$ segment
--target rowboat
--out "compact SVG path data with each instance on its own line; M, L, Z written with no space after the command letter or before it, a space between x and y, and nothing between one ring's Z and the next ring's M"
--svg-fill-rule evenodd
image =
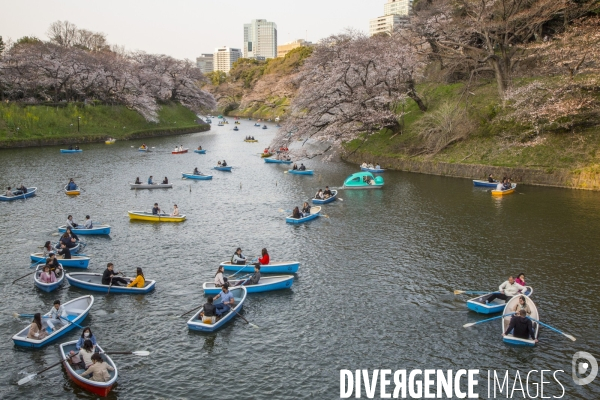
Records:
M313 175L315 171L311 170L297 170L291 169L287 172L291 174L304 175Z
M205 154L206 152L206 150L205 149L201 150L196 149L196 150L193 151L196 153L201 154Z
M267 129L267 126L265 125L263 125L262 129Z
M204 323L198 318L202 308L187 321L188 328L191 330L206 332L213 332L220 328L236 316L236 312L238 313L242 310L243 304L247 296L247 292L246 287L239 287L231 288L230 291L234 297L235 307L232 309L219 320L212 324L208 323ZM220 303L222 299L218 298L214 303L215 305Z
M78 386L101 397L106 397L110 392L118 377L118 372L117 367L113 360L104 352L100 345L96 344L96 348L105 362L109 365L114 368L114 371L108 371L110 378L108 382L101 382L93 381L80 375L80 374L86 371L78 366L74 367L71 363L67 361L63 362L66 371L72 381ZM62 360L66 359L71 351L77 352L76 348L77 340L59 344L60 353Z
M80 153L84 151L81 149L76 149L78 150L72 149L74 150L66 149L60 149L60 152L63 153Z
M219 122L217 126L224 126L224 123Z
M511 194L513 194L515 191L517 184L513 183L512 185L511 183L511 189L501 190L492 190L491 192L492 196L501 196Z
M496 313L502 311L505 306L504 300L499 299L495 299L490 303L486 305L486 300L493 292L468 300L467 303L467 307L471 310L483 314L489 314ZM524 294L528 297L530 297L533 291L532 287L526 285L526 291Z
M78 185L77 188L74 190L67 190L67 186L69 185L65 185L64 190L67 195L71 196L75 196L80 194L80 188Z
M510 333L503 337L503 341L506 343L519 346L528 346L532 347L535 346L535 340L531 339L526 339L514 337L512 333ZM510 299L504 308L503 315L513 313L518 303L519 296L515 296L511 299ZM531 311L530 317L539 321L539 314L537 308L532 300L528 297L527 304ZM509 316L502 318L502 333L506 332L511 320L512 316ZM539 324L532 320L532 326L535 333L535 338L538 338Z
M171 183L167 184L158 183L152 184L141 184L129 183L131 189L155 189L172 188L173 186Z
M322 199L319 199L313 198L312 201L313 204L325 204L330 203L336 200L337 198L338 191L336 190L331 190L332 194L329 198L321 200Z
M252 140L250 140L246 139L245 141L244 139L244 142L253 143L255 143L259 141L254 139Z
M260 127L261 125L257 123L255 123L254 126L256 127Z
M149 147L140 147L139 146L138 151L143 152L147 152L149 151Z
M186 215L175 216L171 216L168 214L152 214L151 212L141 211L128 211L129 216L131 220L139 220L157 222L181 222L186 219Z
M28 193L15 195L15 193L19 191L17 190L13 190L12 192L14 196L8 197L5 195L0 195L0 201L12 201L20 199L25 199L36 195L37 187L30 187L32 188L27 188L27 192Z
M375 168L361 167L361 171L364 171L374 173L381 173L385 172L385 169L377 168Z
M71 231L77 235L110 235L111 226L103 224L99 224L97 225L93 225L93 228L88 229L84 228L73 228ZM58 231L62 233L66 231L66 225L58 227Z
M231 166L224 166L226 167L221 166L218 166L211 168L215 170L231 172L232 168Z
M202 180L210 180L212 179L212 175L199 174L187 173L182 172L182 177L187 179Z
M77 241L74 247L69 247L69 251L72 253L77 253L79 252L81 248L81 244L80 241ZM60 242L57 242L53 247L56 253L58 251L61 249Z
M47 283L40 281L40 276L43 271L45 264L39 264L34 275L34 284L41 290L45 292L51 292L58 288L64 281L65 277L64 271L59 274L56 278L57 278L57 282Z
M270 263L267 265L261 265L261 273L295 273L298 271L300 264L298 261L285 261L279 262ZM230 261L219 263L225 270L229 271L246 272L250 273L254 272L254 264L250 263L245 265L232 264Z
M473 180L473 185L477 187L487 187L496 188L499 182L495 181L496 182L490 182L486 180Z
M82 268L86 269L89 265L90 257L84 256L77 256L73 255L70 259L65 259L59 258L60 262L64 267L75 268ZM34 262L45 262L46 258L43 253L30 253L30 259Z
M113 138L113 139L106 140L105 143L106 144L108 145L113 144L116 142L116 139Z
M182 150L173 151L170 153L175 154L182 154L187 153L189 149L187 148L185 148Z
M298 218L299 219L294 218L290 215L291 216L286 217L286 223L296 224L300 224L315 219L320 216L321 207L319 206L314 206L310 208L310 214L304 217Z
M290 164L293 162L290 160L281 160L270 158L264 158L265 163L271 163L286 164Z
M49 328L46 322L50 315L50 312L43 315L42 322L42 329L46 331L49 335L40 340L27 338L30 327L29 325L13 336L12 339L15 345L31 348L40 348L56 340L72 330L76 328L76 324L80 324L87 316L94 302L94 297L91 295L86 295L64 303L63 306L67 314L67 320L60 324L54 323L56 330L48 332Z
M235 131L239 131L239 130L238 126L235 126L233 130Z
M291 288L294 279L294 275L285 275L281 276L275 276L261 277L258 284L254 285L244 285L244 286L249 294L284 289ZM221 287L216 287L214 282L207 282L203 283L204 295L216 295L221 291ZM237 280L228 280L229 284L233 287L235 287L246 279L241 279Z
M384 178L380 176L374 177L373 173L367 172L359 172L351 175L345 180L342 189L378 189L383 187L384 183Z
M117 286L113 285L111 286L102 284L102 274L98 273L89 273L78 272L74 273L67 273L66 278L70 285L80 288L93 291L105 293L116 293L139 294L146 294L154 290L156 281L145 279L145 286L142 288L135 287ZM124 278L132 280L135 278Z
M264 153L264 151L261 155L261 158L265 158L273 156L272 155L272 153Z

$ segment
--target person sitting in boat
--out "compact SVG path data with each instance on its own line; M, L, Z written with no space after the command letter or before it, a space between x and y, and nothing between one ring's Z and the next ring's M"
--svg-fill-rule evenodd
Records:
M83 330L81 335L76 344L76 350L82 349L81 348L86 340L90 340L91 341L93 346L96 346L97 344L96 338L92 332L90 327L85 327ZM71 353L74 354L73 350Z
M375 169L381 169L380 164L376 164Z
M8 197L12 197L14 196L14 192L13 194L11 187L9 186L6 191L5 196Z
M326 186L325 191L323 193L324 198L326 199L332 196L332 193L328 186Z
M49 265L45 265L43 269L43 272L40 273L39 280L44 283L53 283L57 281L56 274L52 271L50 271Z
M306 169L306 168L302 162L300 166L298 169L298 170L303 171L307 170Z
M68 232L65 232L61 237L59 242L62 248L63 245L69 249L73 248L77 246L76 240L70 236Z
M66 234L67 232L69 236L77 242L78 240L79 242L79 237L73 232L72 228L68 227L66 229ZM80 225L79 227L81 227Z
M215 273L214 281L215 287L221 287L224 285L229 286L228 279L224 275L224 270L223 266L219 266L216 275Z
M367 164L368 163L364 162L361 164L361 168L367 168Z
M103 273L101 284L106 285L121 286L121 284L126 285L129 283L126 279L115 276L121 273L119 272L114 272L114 267L113 263L108 263L106 269Z
M221 167L222 166L222 162L219 160L217 164L217 167Z
M298 170L298 167L296 163L294 163L292 167L292 170Z
M202 146L198 146L197 150L202 150Z
M502 283L499 287L499 293L494 293L489 296L486 300L486 304L491 302L497 298L504 300L507 302L514 296L520 293L524 293L527 289L525 287L516 283L513 276L509 276L508 280Z
M176 217L180 215L180 214L177 204L174 204L174 208L172 214L171 212L171 216Z
M90 339L85 339L82 346L77 353L73 351L70 352L72 365L77 369L81 368L86 369L92 366L92 357L95 353L95 346Z
M252 135L251 140L255 140L254 135L253 137Z
M77 144L75 147L75 150L79 150L79 146Z
M86 215L84 224L84 228L87 229L92 229L93 227L93 223L89 215Z
M531 315L531 310L527 303L527 297L524 295L520 295L518 300L518 304L511 310L510 311L516 313L514 314L518 314L520 310L525 310L528 317L529 316Z
M197 167L195 167L193 173L195 175L201 175L201 174Z
M15 195L27 194L27 189L22 183L21 186L16 188Z
M137 185L141 184L140 178L138 177L136 177L135 184L139 184Z
M301 211L303 217L310 215L311 206L307 203L309 202L304 202L303 207Z
M292 218L296 219L300 219L302 217L300 212L299 207L295 207L292 212Z
M42 249L44 258L45 257L48 257L49 253L54 253L53 247L52 246L51 241L46 241Z
M73 219L72 215L68 215L66 226L69 228L76 228L78 225Z
M254 272L252 276L243 283L244 286L255 285L259 283L261 277L260 270L260 264L256 263L254 266Z
M505 182L503 190L508 190L512 188L511 178L510 180L510 178L506 178L506 184Z
M288 155L286 155L286 161L291 161L291 157Z
M50 271L54 272L56 276L59 276L62 271L62 269L56 257L54 252L50 252L47 259L46 260L46 264L50 269Z
M96 382L107 382L111 379L110 375L108 371L114 371L113 367L109 365L103 360L101 355L95 352L92 356L92 361L93 363L87 370L79 375L82 376L93 375L89 379Z
M70 250L64 243L61 243L60 245L60 249L57 254L61 256L62 259L70 259L72 258Z
M224 285L220 293L216 295L213 299L214 300L221 298L221 303L215 305L215 309L217 317L219 317L228 312L234 304L235 300L233 294L229 291L228 287Z
M260 265L268 265L270 261L270 257L266 248L263 248L261 252L261 257L257 260Z
M144 149L148 148L146 147L148 146L144 143L145 144L142 144L141 148Z
M269 152L269 148L265 148L263 152L264 154L268 154Z
M176 146L174 150L174 152L179 152L179 148Z
M495 181L492 174L489 174L488 178L488 182L491 183L495 183Z
M68 191L72 191L77 189L77 187L76 183L75 183L73 178L72 177L67 185L67 189Z
M199 315L199 318L203 323L208 324L214 324L216 319L216 308L213 304L213 298L212 296L207 298L207 303L203 304L203 308Z
M503 334L505 336L512 332L512 333L515 338L526 339L532 339L537 343L538 341L535 336L535 331L534 331L532 322L527 316L527 312L521 308L518 313L518 314L512 317L509 326Z
M179 150L181 153L184 149L182 145L179 146Z
M224 160L223 160L221 165L222 167L226 167L227 165L226 161Z
M168 184L169 182L168 183L168 178L165 176L162 182L162 184Z
M157 214L161 213L161 209L159 208L158 203L154 203L154 207L152 209L152 214L155 215L159 215Z
M73 145L71 145L73 144L69 145L68 150L73 150Z
M319 189L317 193L316 193L314 198L320 200L324 200L323 190L321 189Z
M245 265L247 260L248 259L244 256L243 256L241 248L238 247L235 252L231 259L231 263L235 265Z
M27 335L28 339L38 340L42 340L47 336L47 332L42 329L41 314L39 313L35 313Z
M525 278L525 274L520 272L515 280L516 283L519 284L524 287L526 286Z
M51 328L52 331L56 331L56 327L63 325L63 320L67 318L67 314L65 308L61 304L60 300L55 300L52 307L50 311L50 317L47 321L47 325Z
M127 286L128 287L132 287L143 288L145 285L145 278L141 267L137 267L136 270L136 278L130 282Z

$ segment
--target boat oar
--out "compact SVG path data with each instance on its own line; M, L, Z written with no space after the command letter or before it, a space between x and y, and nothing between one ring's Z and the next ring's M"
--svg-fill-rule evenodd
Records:
M60 319L68 322L71 324L72 324L80 328L81 329L85 329L77 323L61 316Z
M228 278L230 278L236 275L248 266L247 265L246 263L242 268L233 274L228 276Z
M128 351L114 352L110 351L108 352L101 352L100 354L114 355L117 354L131 355L142 356L149 356L151 352L147 351Z
M12 283L13 284L19 280L35 273L37 271L32 271L34 272L31 272L19 278L15 279Z
M196 307L178 316L178 317L182 317L204 306L202 305L197 307Z
M45 261L45 258L43 258L37 262L30 265L30 268L32 268L39 264L40 263Z
M14 312L13 311L13 315L15 318L22 317L28 317L33 318L34 316L34 314L21 314ZM49 318L48 316L44 315L42 315L41 318Z
M484 320L472 323L468 323L463 325L464 328L466 328L479 324L494 320L509 316L511 316L515 314L514 312L508 314L502 315Z
M536 319L529 316L527 318L538 323L543 326L552 330L563 335L573 341L576 341L576 338L573 336L565 333L555 328Z
M487 291L468 291L458 290L454 290L454 295L463 294L478 295L491 294L491 292Z
M29 382L30 381L36 376L41 374L46 371L58 365L63 363L63 362L68 360L71 358L71 354L64 359L36 373L29 375L26 377L18 381L18 385L22 385Z
M247 319L237 312L234 308L230 308L232 312L233 311L234 312L248 324L253 327L257 329L259 329L259 327L258 326L254 324L249 322Z

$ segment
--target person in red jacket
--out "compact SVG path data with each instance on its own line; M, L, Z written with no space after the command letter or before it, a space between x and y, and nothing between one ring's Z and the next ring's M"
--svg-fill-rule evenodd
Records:
M270 258L266 248L263 248L261 254L262 252L262 257L259 258L258 261L261 265L268 265L270 261Z

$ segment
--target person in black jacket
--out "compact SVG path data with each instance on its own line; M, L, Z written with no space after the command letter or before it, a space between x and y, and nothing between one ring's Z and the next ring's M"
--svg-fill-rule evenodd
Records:
M214 305L213 304L213 297L208 297L207 301L208 302L203 305L203 310L201 311L199 315L199 319L203 322L207 323L214 323L215 321L216 313L216 309ZM205 321L206 318L206 322Z
M526 317L526 310L521 310L514 316L513 316L507 329L503 334L503 336L508 335L512 330L512 333L515 338L528 339L533 339L537 343L538 341L535 336L535 330L534 332L532 321Z
M115 276L121 273L112 271L114 267L113 263L108 263L106 269L103 274L102 279L102 285L108 285L121 286L121 283L125 285L129 283L126 279L119 277Z
M61 246L60 244L61 250L59 250L57 254L64 256L61 258L66 259L71 259L71 253L69 249L65 244L61 242Z

